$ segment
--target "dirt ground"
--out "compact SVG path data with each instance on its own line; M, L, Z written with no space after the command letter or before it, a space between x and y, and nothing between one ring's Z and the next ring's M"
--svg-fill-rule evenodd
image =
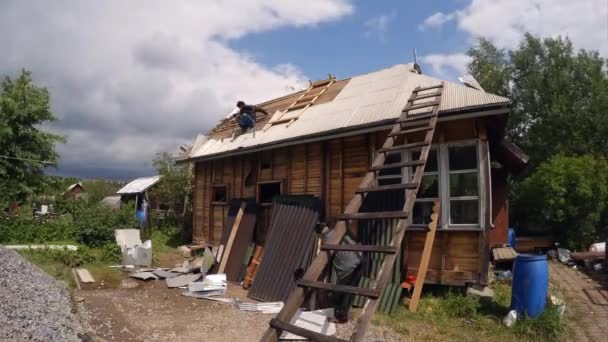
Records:
M597 342L604 342L608 341L608 284L604 283L602 284L583 273L559 263L553 262L550 265L550 275L552 282L558 285L560 290L564 293L567 298L566 314L569 319L572 330L569 341L584 342L590 341Z
M181 289L168 289L164 280L150 281L146 282L129 279L129 283L139 285L134 288L112 288L107 285L96 284L86 285L75 295L82 301L84 319L92 332L94 340L103 341L197 341L201 340L227 342L236 341L240 342L259 341L274 314L266 314L251 312L242 312L230 304L182 296ZM376 342L396 342L401 340L399 335L386 328L372 326L366 340ZM230 284L225 297L236 297L249 302L254 302L246 297L246 291L236 284ZM337 325L338 336L348 338L352 332L353 324Z
M105 289L82 289L78 295L84 299L83 304L89 325L97 337L107 341L192 341L199 340L228 342L233 341L258 341L273 315L240 311L230 304L182 296L181 289L169 289L163 280L142 282L137 288ZM238 286L230 286L226 297L243 297L244 293Z

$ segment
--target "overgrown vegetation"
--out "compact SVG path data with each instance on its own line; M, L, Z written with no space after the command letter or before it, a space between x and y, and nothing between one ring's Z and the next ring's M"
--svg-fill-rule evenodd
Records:
M513 104L507 128L507 138L521 147L531 157L527 173L514 180L512 196L511 224L521 232L545 230L556 234L563 244L573 247L586 247L589 242L607 238L602 218L602 208L608 200L608 194L605 190L605 159L608 154L608 62L595 51L575 50L568 39L559 37L542 39L526 34L519 47L509 51L496 48L490 41L482 39L467 52L472 59L468 67L469 71L480 83L486 91L508 97L512 100ZM592 192L590 186L597 182L598 188Z
M504 284L494 284L495 299L491 300L465 296L460 290L439 288L433 293L427 292L421 299L418 313L410 313L405 306L399 306L396 312L391 316L380 314L376 316L379 323L389 325L399 333L407 336L414 335L418 338L433 340L435 339L461 341L483 340L492 341L556 341L565 336L566 329L556 309L550 306L544 314L535 319L519 319L513 327L509 328L503 325L502 319L508 312L511 299L511 287ZM419 328L425 325L426 329Z
M605 158L588 155L573 157L558 155L543 163L527 178L517 185L514 190L515 200L518 205L517 210L524 211L521 215L525 215L529 230L533 232L535 227L549 228L548 232L557 238L564 247L572 249L584 250L599 237L606 236L607 231L608 207L608 162Z

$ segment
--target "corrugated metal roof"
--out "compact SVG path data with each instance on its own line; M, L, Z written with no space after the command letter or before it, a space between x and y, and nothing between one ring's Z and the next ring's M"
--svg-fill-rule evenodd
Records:
M155 184L160 180L161 176L153 176L151 177L143 177L135 179L119 190L118 189L117 194L133 194L140 193L144 191L150 187Z
M419 86L424 87L440 84L441 80L414 72L413 64L402 64L385 69L352 78L332 101L310 107L293 123L287 128L285 124L272 126L265 132L259 130L255 132L255 138L251 132L239 136L233 141L229 138L225 139L211 138L202 145L192 149L189 158L198 158L220 154L244 148L260 147L267 144L293 139L354 126L371 125L389 119L394 119L398 117L414 89ZM509 99L450 82L446 82L439 111L444 112L454 111L497 104L509 104ZM293 115L299 114L301 111L294 111Z

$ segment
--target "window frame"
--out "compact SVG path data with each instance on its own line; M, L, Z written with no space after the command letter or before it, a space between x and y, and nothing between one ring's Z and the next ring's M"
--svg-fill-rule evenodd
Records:
M484 229L485 217L487 214L484 210L487 199L485 185L488 181L484 167L482 154L484 150L481 145L487 142L477 139L467 139L458 141L438 143L431 145L431 149L436 151L437 163L437 171L424 172L423 176L438 176L438 198L442 206L438 225L439 229L452 230L470 230L479 231ZM475 146L476 154L476 169L458 170L450 171L449 166L449 148L455 146ZM466 196L450 197L450 174L471 173L476 171L477 177L477 196ZM478 200L478 222L460 224L452 223L451 214L451 200ZM377 182L382 180L391 179L398 179L411 181L413 175L412 168L402 168L401 175L392 175L376 176ZM407 152L393 152L401 155L401 161L412 161L412 152ZM408 228L418 229L427 227L423 224L412 224L413 216L408 219ZM423 202L433 202L436 198L416 198L416 203Z
M280 187L279 190L279 195L285 194L284 193L284 180L271 180L269 181L261 181L257 182L256 191L256 200L260 205L264 206L268 206L272 205L272 201L270 202L262 202L261 199L261 186L271 184L276 184L278 183Z
M227 205L231 198L230 197L229 188L227 184L212 184L211 187L211 204L216 205ZM225 193L225 201L216 201L216 189L218 189L222 187Z

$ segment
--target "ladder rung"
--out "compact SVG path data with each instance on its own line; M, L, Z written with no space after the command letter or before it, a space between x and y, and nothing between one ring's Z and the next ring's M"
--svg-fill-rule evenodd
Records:
M406 115L403 115L396 121L401 123L418 121L435 117L437 115L433 112L429 112L431 113L418 114L414 114L404 113Z
M325 335L320 333L308 330L279 320L275 318L272 318L269 323L270 326L274 328L292 333L299 336L304 337L313 341L326 342L347 342L347 340L340 339L336 337L332 336Z
M382 148L378 150L378 153L383 153L410 149L420 147L428 146L430 144L429 143L425 141L420 141L422 142L408 143L410 144L399 145L387 148Z
M425 102L417 104L412 104L411 106L407 105L404 109L404 111L409 111L423 108L437 106L435 105L439 105L439 101L429 101Z
M312 105L313 102L307 101L309 102L298 102L288 108L288 112L289 111L300 109L308 105Z
M380 290L364 288L344 285L339 285L321 282L302 280L297 281L298 286L303 287L329 290L337 292L346 293L365 296L371 298L378 298L382 292Z
M365 252L373 252L394 254L398 251L398 247L389 246L367 245L363 245L335 244L324 244L321 248L322 250L339 251Z
M338 220L362 220L383 219L391 219L393 218L404 219L408 217L407 213L402 211L387 211L383 212L366 212L362 213L342 214L338 216Z
M393 190L410 189L415 189L418 187L418 183L404 183L400 184L394 184L378 186L366 188L359 188L355 190L355 193L363 193L376 192Z
M409 102L413 102L419 100L433 97L437 97L442 95L442 93L441 91L437 91L437 92L427 94L417 95L414 97L409 99Z
M433 126L429 125L428 126L424 126L410 129L404 130L396 133L392 133L388 135L390 136L397 136L402 135L419 132L428 131L433 129Z
M316 93L307 95L297 100L297 103L305 102L314 99L316 97L321 95L322 93L323 92L318 92Z
M390 164L386 164L370 168L370 171L376 171L380 170L398 168L416 166L424 165L425 161L421 160L416 160L412 161L409 161L397 163Z
M419 89L414 89L414 92L419 92L433 89L442 88L443 88L443 83L441 84L432 86L417 88Z

